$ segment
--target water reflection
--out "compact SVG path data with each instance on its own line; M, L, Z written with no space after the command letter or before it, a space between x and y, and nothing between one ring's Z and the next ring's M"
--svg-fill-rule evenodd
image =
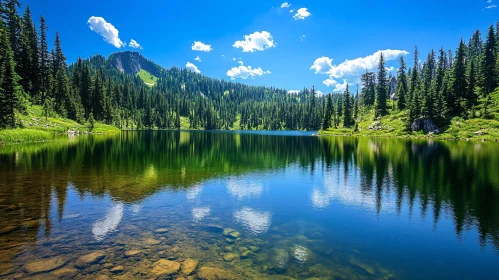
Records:
M452 269L458 276L468 270L471 277L485 269L492 270L489 265L494 259L488 252L499 249L499 145L492 143L441 142L357 138L295 137L195 132L127 132L113 137L91 136L65 142L0 147L0 268L17 265L9 271L25 273L24 265L30 257L46 258L73 248L77 250L89 245L68 237L85 227L89 234L81 233L83 240L96 240L110 248L123 244L133 244L132 249L145 247L149 258L155 260L162 256L184 254L179 258L194 257L216 263L230 246L232 262L222 260L224 266L236 269L238 265L254 268L264 274L293 274L295 278L312 277L327 279L337 277L367 279L393 275L383 267L405 270L414 274L424 271L412 257L425 259L428 253L435 254L435 259L429 258L436 270ZM222 228L234 228L242 232L242 237L226 236L221 233ZM116 263L123 260L124 248L110 250ZM455 267L444 261L450 256L463 259L453 261ZM133 214L123 220L125 204ZM101 201L117 201L108 209ZM472 257L465 261L462 252L466 249ZM53 247L53 238L60 241L60 247ZM421 249L441 245L436 251ZM397 261L407 263L407 267L399 268ZM384 250L395 257L383 255ZM96 210L104 216L94 216ZM393 244L405 249L392 248ZM196 242L189 243L194 236Z
M94 223L92 227L92 232L94 237L97 241L101 241L111 232L116 230L122 219L124 207L123 203L117 203L110 209L109 209L104 218Z
M229 193L236 197L240 200L247 198L259 198L263 191L263 186L261 183L253 182L248 182L247 180L235 179L230 179L227 183L227 189Z
M241 224L246 228L252 233L256 235L261 234L267 232L270 226L271 222L272 214L268 211L258 211L249 207L245 207L235 212L234 211L233 216L236 221Z
M199 222L209 215L210 215L211 211L211 208L209 207L199 207L197 208L193 208L192 211L193 220L196 222Z

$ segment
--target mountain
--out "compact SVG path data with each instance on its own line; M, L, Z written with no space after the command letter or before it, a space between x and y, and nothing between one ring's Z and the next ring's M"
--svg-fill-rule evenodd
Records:
M151 86L155 85L159 77L161 77L165 70L160 66L144 57L138 52L128 51L112 53L105 61L105 67L108 68L118 70L119 72L134 76L137 75L143 80L146 85Z

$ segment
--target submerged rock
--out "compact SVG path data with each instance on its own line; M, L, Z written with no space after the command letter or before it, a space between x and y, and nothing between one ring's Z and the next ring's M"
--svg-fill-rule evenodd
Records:
M233 231L229 233L229 236L236 239L239 238L240 234L241 233L237 231Z
M79 258L75 264L75 267L82 268L86 267L92 264L98 263L103 259L105 258L105 252L103 251L96 251L89 254L83 256Z
M48 272L55 270L62 267L67 264L68 260L64 259L60 257L54 257L52 258L44 259L32 262L27 264L26 267L26 271L31 274L35 274L39 273Z
M122 273L125 269L125 267L121 265L119 266L117 266L111 269L110 271L113 273Z
M286 270L289 260L289 256L288 252L284 249L274 249L272 260L273 269L279 271Z
M154 264L152 272L158 276L163 275L169 275L176 274L180 269L180 263L173 261L162 259L161 259L155 263Z
M201 267L198 272L197 276L201 279L206 280L231 280L240 279L240 277L236 274L232 272L222 269L218 268L206 267Z
M70 267L66 267L59 269L52 272L51 274L58 278L72 278L78 274L78 270L74 268Z
M137 249L134 249L126 251L124 255L127 257L130 257L138 255L142 253L142 251Z
M196 269L198 264L199 264L199 261L191 259L188 259L183 262L182 261L182 266L181 270L183 274L188 275L189 275Z
M239 254L230 252L225 254L224 253L223 259L226 261L232 261L239 258L240 257Z
M249 246L248 248L253 252L257 252L260 248L256 246Z
M162 234L167 233L169 230L166 228L160 228L156 230L155 229L155 233Z
M161 243L161 242L162 241L151 238L149 238L145 240L145 243L148 245L157 245Z

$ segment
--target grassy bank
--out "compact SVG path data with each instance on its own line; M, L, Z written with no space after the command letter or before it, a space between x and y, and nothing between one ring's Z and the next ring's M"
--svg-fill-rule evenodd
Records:
M27 111L27 115L21 114L16 115L16 121L20 127L13 129L0 130L0 144L36 142L50 141L67 135L68 129L80 133L105 134L117 133L121 131L113 126L95 122L93 128L88 124L85 125L71 120L55 116L56 117L44 117L42 113L42 106L30 106Z
M427 135L421 132L409 132L405 129L404 118L404 113L400 112L396 114L386 116L378 120L374 120L369 118L363 118L358 124L358 131L355 133L353 128L331 128L327 130L321 130L318 134L323 135L337 136L342 135L360 136L383 137L423 138L427 138L445 140L482 140L495 141L499 140L499 121L495 120L477 119L465 119L457 117L453 118L448 126L443 128L442 133L433 135Z

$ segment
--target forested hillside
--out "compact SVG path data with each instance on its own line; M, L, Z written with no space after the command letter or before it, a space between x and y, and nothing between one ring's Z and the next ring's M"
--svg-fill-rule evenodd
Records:
M326 109L322 129L329 133L358 133L363 130L362 134L375 135L383 135L383 132L394 135L410 134L416 132L435 134L450 132L452 138L461 138L491 134L495 137L499 136L499 26L499 22L495 30L493 24L487 31L484 38L478 29L467 42L461 39L454 54L451 50L446 51L442 48L438 51L431 50L422 64L417 45L414 50L413 63L414 67L408 69L403 56L400 57L400 65L397 71L397 76L388 76L383 54L381 54L377 73L367 71L362 77L362 90L353 96L347 88L343 95L331 95L327 96Z
M1 72L2 89L0 97L0 126L4 128L21 127L27 125L19 121L19 114L27 114L29 106L35 105L42 106L44 116L58 116L76 121L83 124L97 121L117 126L122 129L177 129L181 127L181 120L185 122L184 128L199 129L291 129L318 130L320 126L323 113L323 99L315 95L313 90L304 90L301 94L291 95L284 90L274 88L249 86L243 84L208 78L184 69L173 68L166 70L149 61L136 52L115 53L107 59L99 55L86 59L80 59L70 66L66 65L66 58L62 49L63 42L56 33L56 38L51 51L47 39L48 30L44 18L40 16L40 26L36 27L29 7L25 7L21 16L18 12L22 7L17 0L2 1L2 20L0 24ZM151 81L144 80L147 76Z
M64 43L56 31L53 46L47 40L48 28L42 15L36 25L29 7L22 7L18 0L2 0L0 8L0 127L5 129L29 127L32 112L41 112L44 118L67 119L93 129L95 123L103 123L123 129L203 129L322 130L334 134L370 133L376 135L406 135L421 131L425 133L438 134L446 131L473 130L468 133L499 133L499 91L497 87L499 80L499 31L491 26L484 36L477 30L468 42L461 40L455 52L442 49L430 52L423 64L416 46L414 53L414 67L407 69L404 57L400 57L400 66L395 77L387 73L383 56L380 57L378 73L367 72L361 77L362 87L357 86L355 95L347 86L346 92L318 96L313 87L292 95L283 89L253 86L209 78L185 69L174 68L165 69L145 58L139 52L118 52L107 58L98 55L85 59L80 58L74 63L68 66L62 47ZM467 120L487 120L477 122L470 128L465 125Z

